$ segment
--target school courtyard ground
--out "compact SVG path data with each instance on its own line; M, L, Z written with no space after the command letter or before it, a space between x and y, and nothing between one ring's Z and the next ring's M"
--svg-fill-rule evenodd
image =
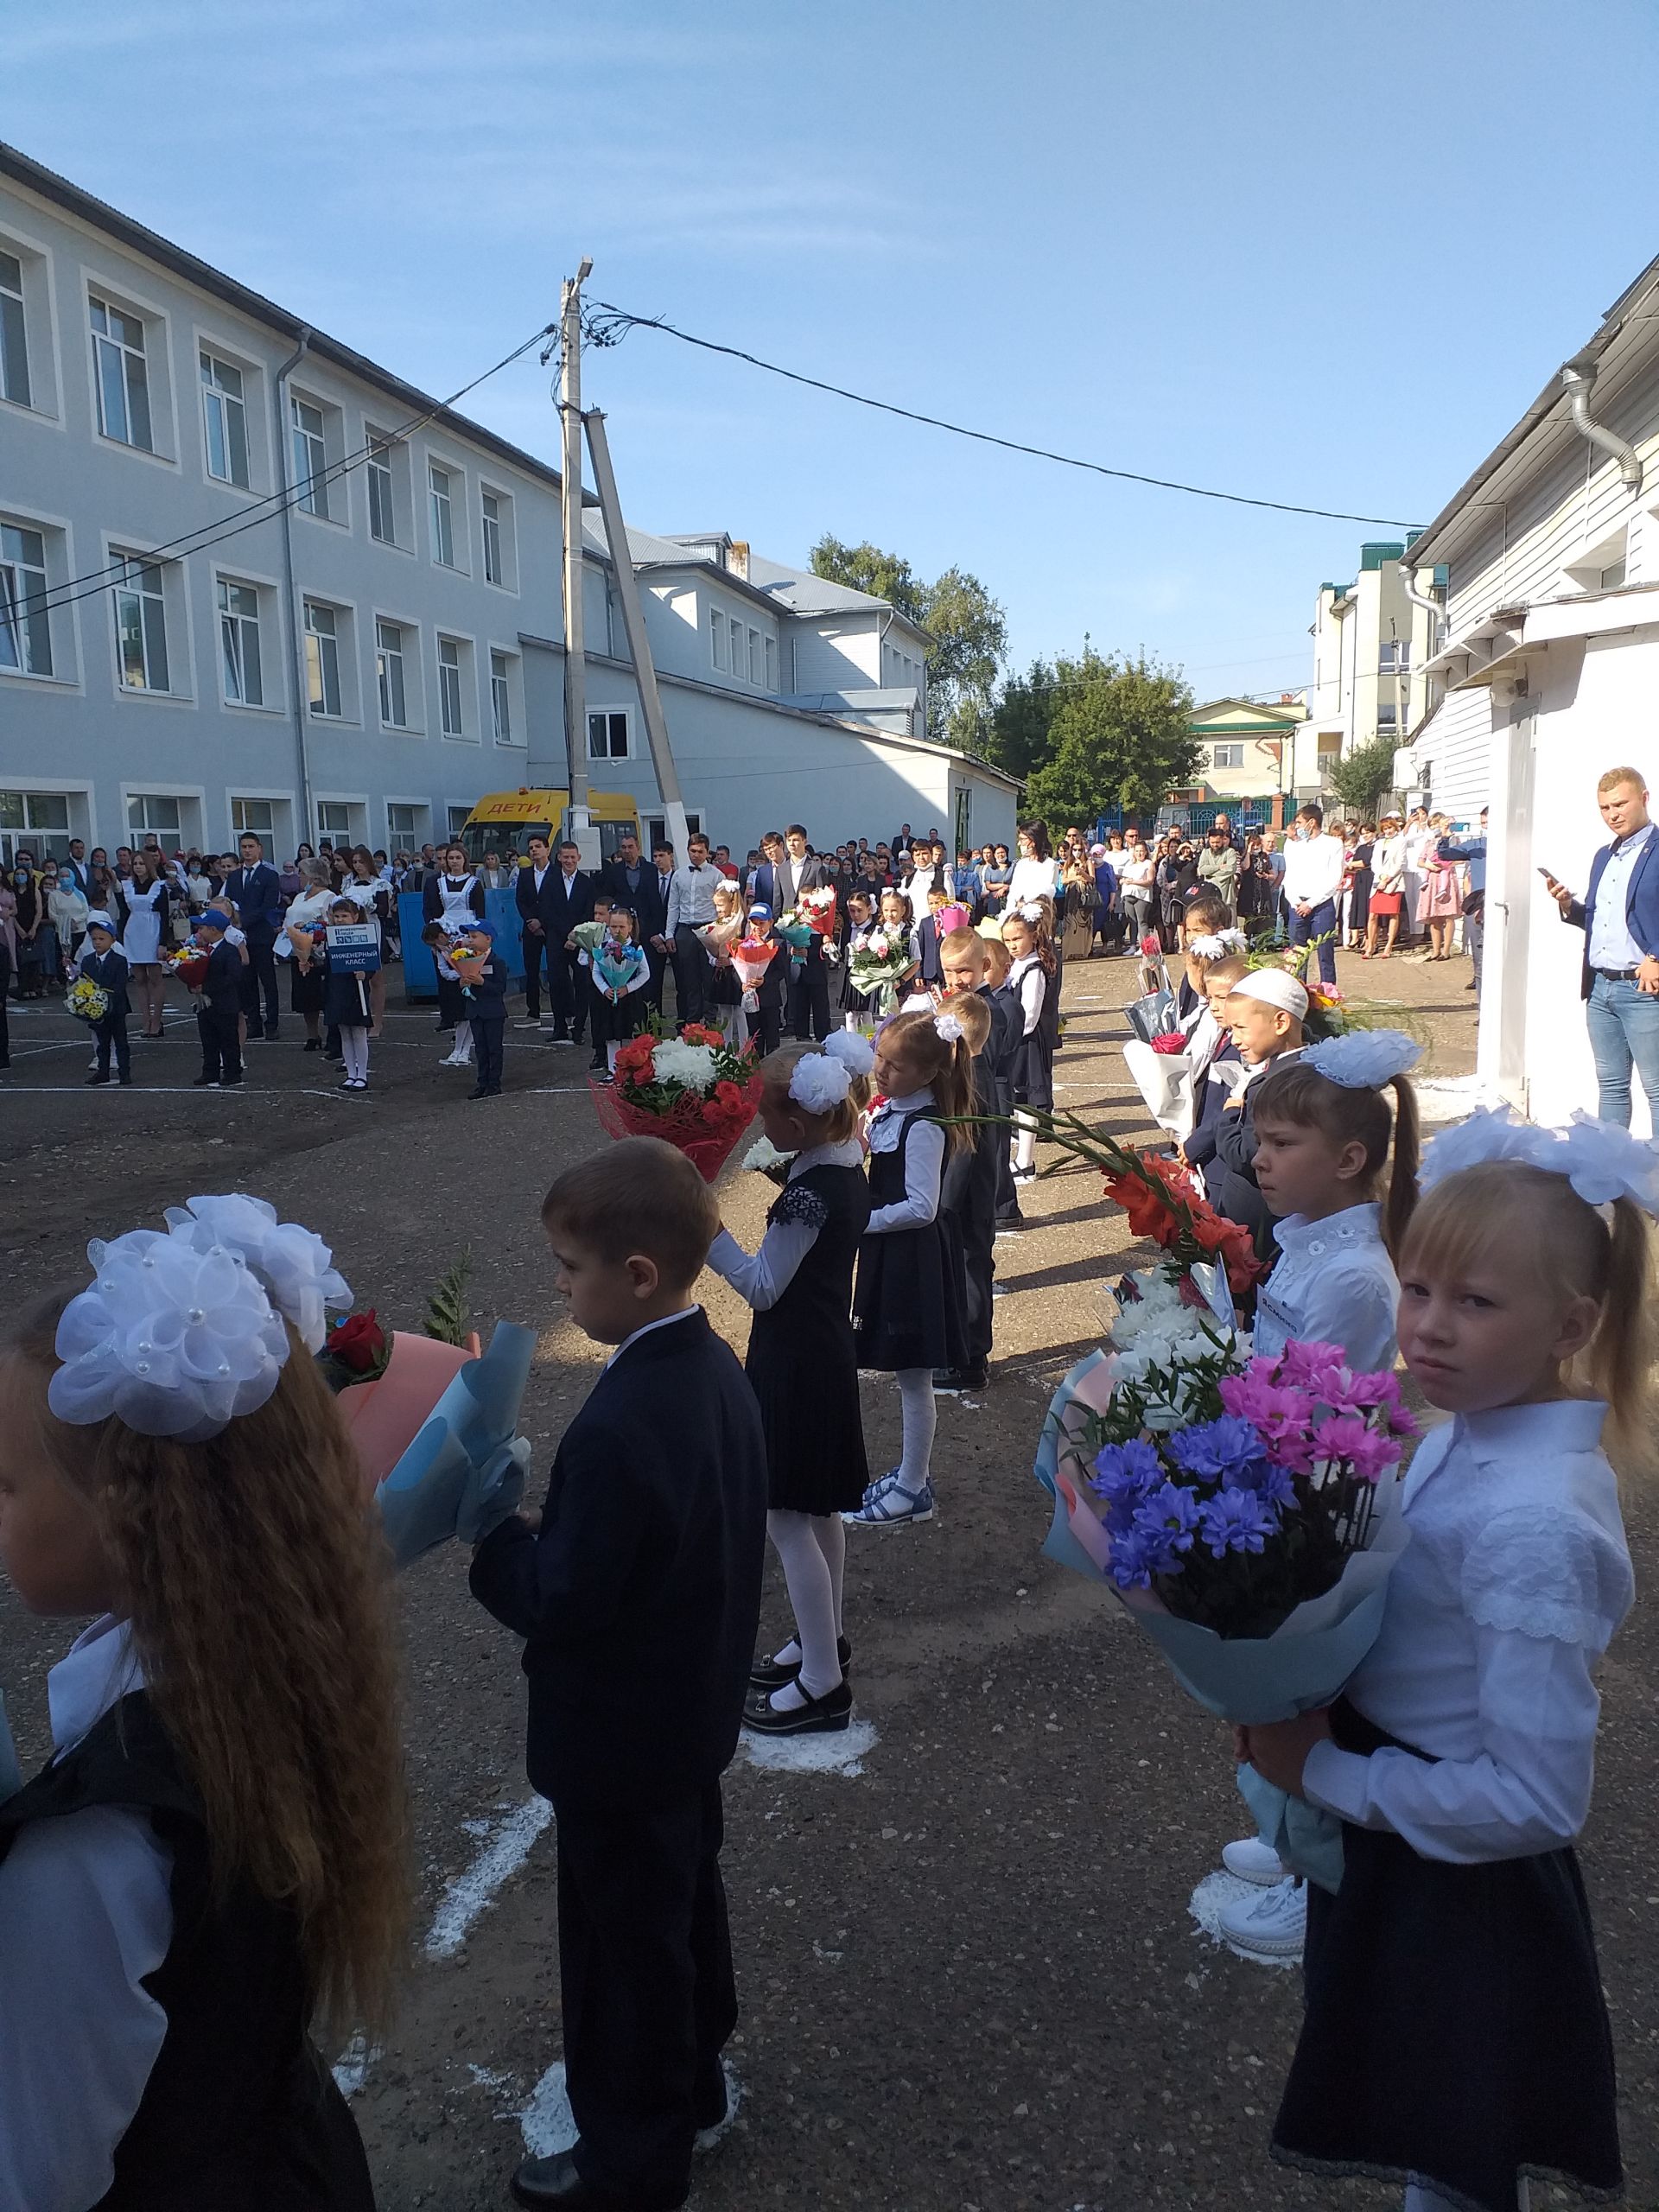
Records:
M705 2212L806 2206L830 2212L1300 2212L1395 2204L1393 2191L1283 2175L1268 2163L1267 2134L1298 2026L1300 1976L1236 1957L1204 1931L1193 1902L1240 1821L1224 1732L1191 1707L1120 1611L1038 1554L1048 1514L1030 1466L1052 1388L1100 1335L1102 1287L1145 1256L1081 1167L1027 1191L1027 1230L999 1242L995 1378L980 1399L942 1402L932 1524L852 1538L847 1599L857 1700L855 1733L740 1755L727 1780L727 1872L743 2014L729 2056L741 2096L734 2127L697 2169L693 2202ZM400 1007L394 977L388 1039L374 1048L372 1092L348 1098L296 1043L251 1047L249 1087L232 1096L191 1091L194 1029L178 1002L165 1043L135 1045L136 1088L86 1090L86 1035L57 1011L15 1014L10 1075L0 1078L0 1260L14 1301L79 1274L86 1238L159 1222L163 1205L198 1192L247 1189L322 1233L359 1298L394 1325L418 1325L426 1287L469 1246L476 1314L535 1324L542 1333L524 1417L542 1468L603 1357L561 1317L537 1223L539 1193L559 1166L601 1142L578 1056L510 1028L505 1096L467 1104L470 1078L440 1068L430 1012ZM384 2212L477 2212L503 2205L516 2160L557 2140L559 2036L552 1833L522 1772L523 1689L516 1643L469 1600L464 1555L445 1548L404 1580L407 1749L418 1886L412 1974L386 2047L347 2059ZM1608 1662L1596 1810L1583 1848L1618 2050L1630 2202L1659 2203L1659 1619L1644 1572L1659 1556L1652 1504L1630 1510L1641 1598ZM1072 963L1058 1096L1123 1139L1151 1136L1118 1052L1131 963ZM1430 1073L1457 1077L1474 1065L1468 969L1343 962L1342 983L1357 995L1398 995L1431 1044ZM0 1584L0 1673L27 1766L46 1744L44 1675L73 1625L32 1622ZM731 1168L720 1193L734 1233L758 1237L772 1186ZM863 1405L873 1466L896 1457L897 1395L872 1380ZM705 1275L701 1291L719 1328L741 1349L747 1316L726 1287ZM766 1621L781 1637L785 1607L775 1567L768 1574Z

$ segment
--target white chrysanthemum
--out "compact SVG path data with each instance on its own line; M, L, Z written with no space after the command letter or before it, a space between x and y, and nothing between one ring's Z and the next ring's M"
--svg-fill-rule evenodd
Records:
M794 1067L788 1095L807 1112L815 1115L827 1115L848 1098L853 1078L846 1067L823 1052L815 1052L804 1056Z
M1355 1030L1303 1049L1302 1063L1345 1089L1379 1088L1396 1077L1408 1072L1421 1057L1422 1046L1405 1033L1395 1029Z
M745 1168L765 1173L793 1160L796 1156L793 1153L782 1153L764 1135L756 1140L745 1154L742 1163Z
M823 1045L823 1051L843 1065L854 1077L868 1077L873 1071L874 1060L874 1046L860 1032L843 1029L831 1033Z
M709 1092L716 1079L715 1050L705 1045L693 1045L679 1039L665 1039L655 1046L652 1055L653 1078L659 1083L677 1083L702 1095Z
M88 1246L96 1276L92 1286L68 1303L59 1322L54 1347L62 1363L48 1384L48 1402L55 1416L73 1425L89 1425L114 1415L139 1433L195 1443L218 1433L232 1419L255 1410L272 1395L291 1346L282 1320L259 1278L240 1256L222 1245L198 1250L188 1238L143 1230Z
M353 1295L343 1276L333 1268L331 1249L318 1236L297 1223L280 1223L274 1207L245 1193L193 1197L183 1208L168 1208L165 1215L171 1234L199 1252L227 1251L244 1262L263 1283L273 1303L287 1318L312 1352L321 1350L327 1333L327 1309L349 1310Z

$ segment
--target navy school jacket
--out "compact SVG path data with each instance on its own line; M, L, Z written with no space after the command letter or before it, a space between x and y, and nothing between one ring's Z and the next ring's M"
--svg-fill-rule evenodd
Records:
M522 1662L529 1681L527 1770L532 1787L556 1803L611 1810L646 1809L702 1789L721 1773L734 1752L758 1628L766 1529L767 1468L758 1401L735 1357L696 1310L642 1335L616 1355L565 1432L556 1452L539 1535L517 1517L498 1526L477 1548L470 1576L474 1593L497 1619L526 1639Z

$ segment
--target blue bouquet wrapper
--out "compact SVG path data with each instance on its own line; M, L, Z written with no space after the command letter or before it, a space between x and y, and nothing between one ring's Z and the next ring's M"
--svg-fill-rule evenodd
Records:
M4 1802L22 1788L23 1780L14 1743L6 1718L3 1694L0 1694L0 1802Z
M503 1321L497 1324L486 1352L459 1369L424 1424L375 1493L387 1538L399 1568L451 1537L473 1544L516 1510L522 1495L530 1445L515 1432L535 1346L535 1332Z
M816 933L810 925L779 921L773 925L773 933L794 951L804 953Z
M1380 1629L1389 1575L1409 1539L1398 1475L1378 1484L1372 1540L1366 1551L1351 1555L1333 1588L1295 1608L1277 1630L1266 1638L1229 1638L1146 1603L1148 1593L1120 1592L1109 1576L1109 1537L1092 1517L1071 1513L1056 1478L1072 1438L1066 1418L1080 1386L1109 1356L1096 1351L1072 1367L1056 1392L1039 1444L1034 1472L1055 1502L1050 1529L1041 1548L1044 1554L1112 1594L1158 1647L1179 1683L1205 1710L1230 1724L1246 1726L1282 1720L1333 1704L1366 1656ZM1293 1799L1245 1766L1238 1780L1263 1837L1294 1871L1334 1893L1341 1883L1341 1823L1337 1818L1302 1799Z

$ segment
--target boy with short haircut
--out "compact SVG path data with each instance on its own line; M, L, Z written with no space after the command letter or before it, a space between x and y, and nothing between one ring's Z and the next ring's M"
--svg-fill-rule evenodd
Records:
M569 1167L547 1192L542 1216L573 1319L592 1339L616 1349L561 1440L538 1528L518 1516L492 1529L474 1551L470 1586L488 1611L527 1641L523 1662L529 1681L528 1777L556 1812L560 1965L567 2086L580 2137L574 2149L521 2165L513 2193L525 2205L667 2212L686 2197L694 2136L726 2115L721 2050L738 2018L720 1863L721 1776L734 1752L758 1631L768 1485L759 1405L743 1370L691 1297L720 1219L713 1193L685 1157L658 1140L633 1137Z
M126 1087L130 1082L130 1052L127 1032L129 963L116 938L112 920L108 913L100 910L89 912L85 944L76 963L77 973L90 979L106 993L110 1005L103 1019L92 1026L96 1048L96 1067L86 1080L91 1087L110 1083L110 1059L113 1050L118 1085Z
M1013 958L1000 935L982 936L985 954L985 980L982 987L992 1007L994 1022L1001 1021L1003 1046L996 1083L997 1113L1012 1116L1012 1060L1023 1037L1024 1014L1016 993L1008 986ZM999 1174L996 1213L997 1226L1004 1230L1018 1230L1026 1225L1013 1178L1011 1159L1005 1156Z
M202 1070L192 1087L238 1087L244 1080L240 1049L241 994L244 964L239 950L228 941L229 918L217 906L209 906L199 919L195 931L196 941L207 953L207 973L200 990L197 1022L202 1053Z
M993 1341L993 1281L999 1161L1006 1161L1009 1151L1006 1127L993 1119L976 1128L973 1148L948 1150L942 1183L940 1207L957 1221L964 1272L963 1304L967 1356L960 1369L937 1371L933 1386L937 1392L953 1394L985 1389L989 1381L988 1363ZM998 1111L992 1050L994 1018L991 1003L972 983L949 992L939 1002L939 1014L957 1020L971 1056L976 1116L994 1116ZM945 942L965 937L979 943L971 931L959 931ZM959 950L957 972L968 963Z
M1238 1052L1252 1071L1242 1091L1223 1107L1217 1123L1214 1159L1205 1170L1205 1187L1210 1201L1224 1217L1250 1228L1258 1258L1267 1262L1275 1258L1274 1220L1257 1185L1253 1165L1256 1147L1249 1093L1262 1073L1300 1053L1305 1041L1301 1025L1308 1010L1308 996L1304 986L1285 969L1272 966L1250 970L1236 981L1224 1008Z
M486 920L474 921L462 934L451 957L468 994L467 1004L477 1067L477 1082L468 1098L476 1100L501 1095L504 1063L504 1043L506 1011L505 962L496 954L494 926Z

